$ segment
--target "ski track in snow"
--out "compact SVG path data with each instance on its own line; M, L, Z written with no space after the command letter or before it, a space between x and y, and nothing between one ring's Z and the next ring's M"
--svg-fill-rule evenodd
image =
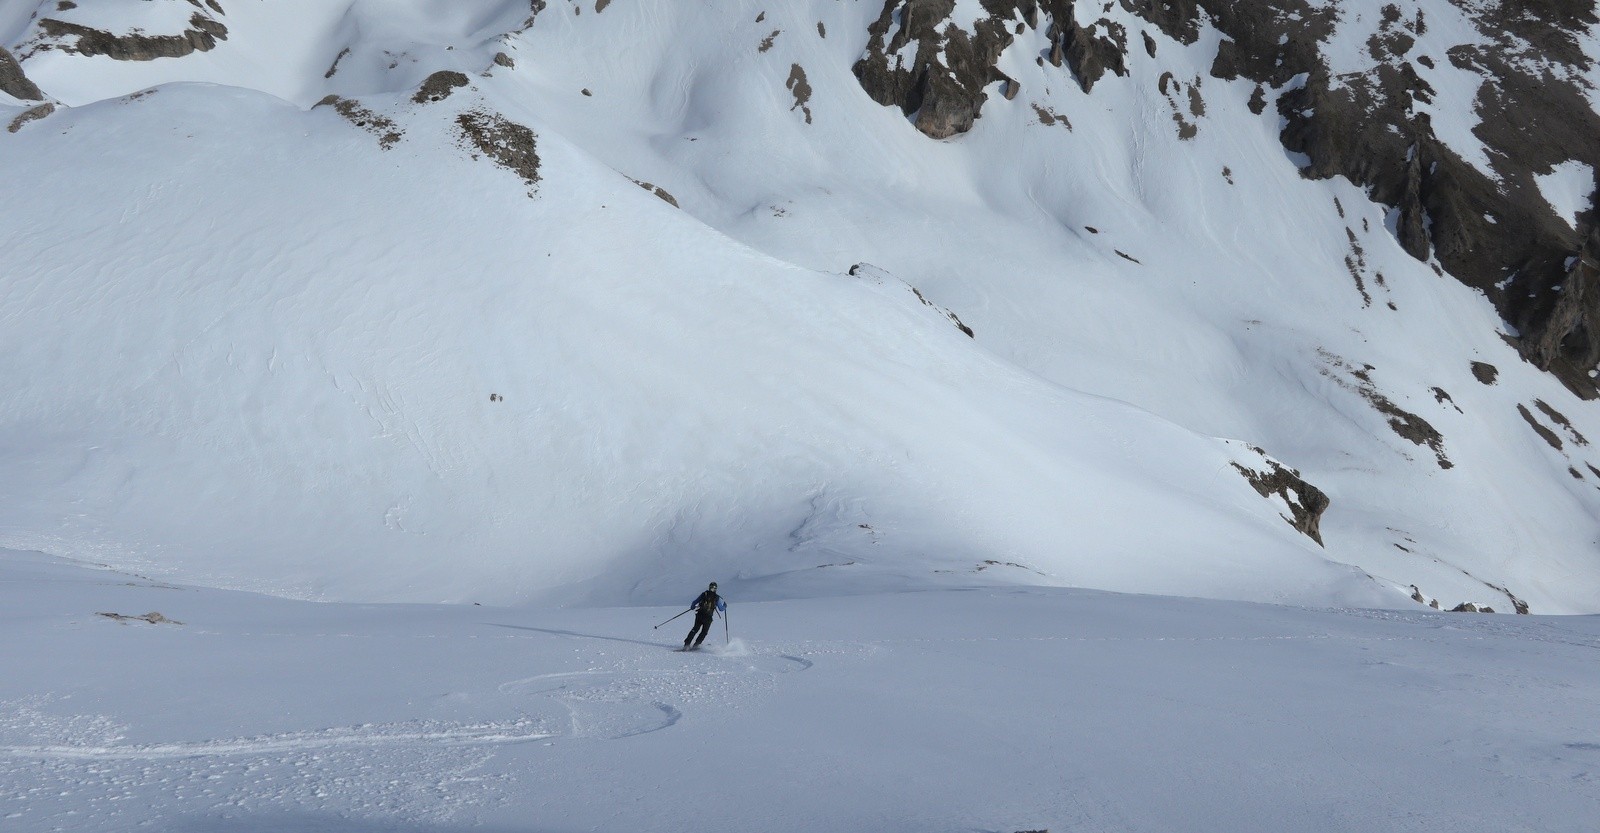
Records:
M723 725L774 733L751 744L785 743L816 728L791 710L816 692L839 699L821 709L850 724L842 736L922 737L918 713L967 715L984 737L1010 746L1033 734L972 705L993 702L953 680L995 675L1031 709L1056 700L1025 682L1070 666L1113 672L1090 685L1063 684L1076 709L1104 717L1106 707L1148 716L1154 727L1079 728L1084 743L1174 744L1193 751L1216 739L1181 716L1221 708L1235 672L1215 671L1192 691L1173 689L1145 665L1218 657L1223 665L1247 657L1289 664L1309 654L1344 663L1373 680L1386 674L1393 703L1429 696L1445 714L1471 713L1479 702L1542 703L1572 713L1590 701L1583 688L1533 675L1508 679L1459 660L1525 643L1534 654L1600 648L1596 634L1561 623L1506 617L1348 609L1315 611L1250 607L1237 617L1110 620L1076 601L1060 608L1077 619L1034 618L992 634L955 631L1000 615L1006 603L974 607L953 596L946 621L891 607L876 621L848 609L824 608L796 618L825 627L802 639L788 622L790 638L712 646L688 655L613 627L574 624L570 630L482 620L372 622L373 647L348 647L356 628L282 625L241 629L92 628L81 633L210 651L264 644L295 667L376 652L403 662L398 684L357 676L362 713L441 715L225 736L216 723L87 702L65 685L75 672L0 704L0 831L238 830L441 831L465 827L543 830L557 817L571 829L639 829L640 815L673 808L649 791L678 787L669 776L637 786L633 762L692 760ZM1541 720L1527 740L1509 741L1492 728L1460 738L1423 725L1418 743L1448 741L1430 754L1456 781L1408 780L1410 787L1442 793L1471 774L1579 805L1596 747L1585 720ZM1309 744L1326 749L1275 782L1281 787L1301 777L1331 778L1373 796L1393 794L1356 751L1368 743L1350 711L1329 701L1302 713L1240 702L1234 719L1250 744ZM1053 773L1014 796L990 796L997 783L983 782L984 802L1015 810L1038 804L1053 829L1156 830L1154 811L1109 788L1103 768L1134 765L1114 754L1094 769ZM292 689L279 700L244 706L223 725L320 713ZM949 805L943 788L920 797L934 815L883 829L981 829ZM1193 779L1178 795L1234 789L1237 781L1166 760L1145 762L1172 777ZM1422 829L1427 816L1360 803L1371 829ZM798 766L827 786L861 773L819 774L813 768L830 753L802 748ZM906 800L898 775L873 787L889 801ZM159 736L209 727L211 738L170 740ZM1297 702L1304 691L1292 684L1270 696ZM791 829L784 807L765 829ZM901 753L885 751L883 765L908 766ZM1252 806L1258 821L1276 805L1265 800ZM611 811L583 810L595 802L618 801ZM222 685L206 697L243 695ZM469 660L453 667L446 658L466 652ZM768 775L779 785L797 772ZM1007 829L1039 829L1019 821Z
M530 697L530 710L549 712L554 705L564 712L569 728L566 737L621 739L671 728L683 718L684 710L707 706L734 708L751 696L771 690L779 676L813 667L809 660L786 654L727 652L715 649L699 652L731 661L713 669L639 667L650 660L649 655L619 663L618 667L547 673L512 680L498 685L499 693Z
M352 748L372 748L401 745L491 745L527 742L552 737L552 733L537 730L533 721L520 720L507 723L413 728L404 724L357 726L243 738L159 744L87 746L72 745L0 746L0 756L15 758L46 758L92 760L152 760L259 755Z
M812 668L813 661L791 654L752 651L741 644L717 646L690 656L720 660L709 667L660 667L680 655L663 659L654 646L617 659L613 667L539 674L505 681L489 687L508 698L520 715L507 719L467 723L427 720L369 724L238 737L151 743L120 743L131 729L108 715L52 715L53 698L40 695L0 704L0 807L0 821L25 822L27 830L113 830L127 817L145 822L186 816L225 818L270 812L317 812L349 817L439 822L503 801L512 776L481 773L499 747L540 742L625 740L672 728L696 709L735 709L752 697L771 690L779 676ZM355 635L327 633L322 638Z
M243 738L135 745L7 745L0 748L0 805L8 809L3 819L23 830L112 830L195 817L228 819L258 813L316 811L348 816L442 821L491 799L505 776L478 772L492 758L494 745L529 742L549 736L527 720L478 725L404 724L361 726ZM10 735L15 726L3 726L0 733Z
M112 830L187 816L228 817L263 812L313 809L332 813L442 821L487 800L505 778L476 772L493 757L494 746L528 743L553 736L537 721L527 718L466 724L432 721L373 724L235 738L140 744L116 743L128 728L103 715L49 716L44 698L29 698L28 702L0 704L0 740L27 738L33 743L0 743L0 806L7 809L2 819L28 830Z

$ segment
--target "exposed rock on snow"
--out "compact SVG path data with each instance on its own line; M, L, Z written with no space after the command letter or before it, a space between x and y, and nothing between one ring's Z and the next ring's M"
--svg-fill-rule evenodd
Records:
M340 62L350 54L350 48L346 47L340 51L324 75L324 79L331 79L337 73Z
M1562 441L1557 434L1538 420L1525 405L1518 404L1517 409L1519 413L1532 430L1552 448L1558 451L1563 450L1564 446Z
M955 325L957 329L970 338L975 338L974 331L960 320L958 315L952 311L936 304L926 298L920 290L880 268L868 263L857 263L850 268L848 275L869 281L872 285L880 287L897 287L909 292L920 304L934 311Z
M809 104L812 94L812 88L807 79L805 70L797 63L792 65L790 73L786 83L786 88L792 92L794 102L790 109L801 109L807 124L812 123L812 114Z
M1589 443L1586 437L1580 432L1576 428L1566 416L1539 398L1534 405L1565 432L1577 446L1587 446Z
M491 159L498 165L518 175L529 187L529 195L533 196L539 180L539 158L536 151L536 136L529 128L506 119L497 113L473 111L458 115L457 124L462 136L474 148Z
M520 29L524 31L533 26L539 16L547 7L547 0L529 0L529 12Z
M432 103L444 100L449 97L455 88L467 86L470 82L466 75L460 72L443 70L429 75L412 99L416 103Z
M1172 118L1177 126L1177 134L1180 140L1193 139L1198 133L1198 119L1205 114L1204 100L1200 90L1200 79L1196 78L1187 86L1175 78L1171 72L1166 72L1158 79L1158 88L1167 101L1172 110Z
M1365 401L1386 418L1388 426L1399 436L1415 444L1426 446L1434 453L1440 469L1451 469L1455 465L1446 455L1443 435L1423 417L1399 407L1387 396L1380 392L1370 376L1375 369L1372 365L1353 366L1338 357L1325 353L1324 357L1332 367L1323 374L1346 389L1359 394ZM1350 379L1337 375L1334 370L1343 371Z
M1040 124L1047 126L1060 126L1069 131L1072 129L1070 121L1065 116L1052 111L1036 103L1032 105Z
M1004 98L1014 99L1021 85L998 67L1000 57L1022 32L1045 25L1051 65L1066 66L1086 93L1108 72L1126 76L1127 31L1121 25L1105 18L1085 27L1074 19L1072 0L987 0L982 4L987 16L970 23L952 18L958 7L956 0L887 0L877 20L870 27L866 54L854 65L854 72L867 94L884 106L899 106L921 132L937 140L970 131L988 97L984 87L1001 81Z
M938 311L946 317L964 334L970 338L975 338L974 331L962 322L954 312L934 304L930 301L915 287L911 287L912 293L921 303Z
M44 95L34 83L28 79L21 66L9 51L0 45L0 91L24 101L35 101L44 99Z
M956 0L887 0L877 20L870 26L867 52L852 68L866 93L881 105L900 107L920 131L934 139L947 138L970 130L988 96L982 89L991 82L1012 80L995 67L1001 54L1013 39L1005 20L991 8L989 17L974 24L972 33L950 20L956 8Z
M1104 18L1086 27L1078 24L1073 14L1071 3L1066 8L1052 14L1053 21L1048 33L1052 43L1050 62L1057 67L1066 64L1084 93L1092 92L1093 85L1109 72L1119 76L1126 76L1128 72L1125 61L1128 45L1126 29L1120 24Z
M1286 505L1291 513L1284 518L1292 527L1321 545L1320 519L1330 504L1330 499L1319 489L1304 480L1298 471L1288 468L1269 458L1259 449L1253 449L1263 456L1264 470L1256 470L1234 462L1233 466L1262 497L1278 496Z
M71 22L50 18L39 19L38 26L47 39L40 45L41 49L57 48L87 56L104 55L116 60L141 61L182 57L192 53L209 51L228 37L227 27L204 12L195 12L189 19L189 28L173 35L149 35L136 31L120 35Z
M1441 606L1437 599L1426 598L1416 584L1411 585L1412 592L1411 598L1420 604L1424 604L1434 609L1440 609Z
M630 181L653 194L675 208L680 208L679 204L675 198L666 190L649 182L636 179L630 177Z
M47 117L55 111L56 105L48 102L27 109L12 120L8 126L8 132L15 133L31 122Z
M1600 226L1592 227L1578 255L1564 276L1541 292L1530 289L1523 294L1533 296L1520 324L1526 334L1519 344L1523 354L1540 367L1553 373L1571 388L1589 399L1600 393L1590 372L1600 363ZM1513 281L1511 285L1514 291L1519 282Z
M151 624L168 624L181 625L185 623L170 619L159 612L154 611L138 616L128 615L111 612L98 612L96 615L124 624L134 621L139 621Z
M380 146L386 150L391 148L403 137L403 133L394 121L365 107L357 101L340 97L336 95L330 95L319 101L316 106L330 106L348 121L357 126L378 137Z

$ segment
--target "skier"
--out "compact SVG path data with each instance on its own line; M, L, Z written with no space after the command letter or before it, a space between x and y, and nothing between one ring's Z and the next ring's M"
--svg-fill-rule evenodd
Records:
M684 650L698 647L705 639L717 611L726 611L726 603L721 600L717 592L717 582L711 582L707 590L701 593L689 607L696 612L694 625L684 641Z

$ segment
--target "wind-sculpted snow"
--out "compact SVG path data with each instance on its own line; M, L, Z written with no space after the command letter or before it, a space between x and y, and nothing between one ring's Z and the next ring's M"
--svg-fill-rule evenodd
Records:
M1192 4L982 2L615 3L499 1L94 2L22 16L0 9L0 35L48 103L0 102L0 173L15 198L0 205L0 463L0 542L211 583L325 599L673 603L714 573L753 599L1021 583L1312 603L1417 604L1590 613L1600 597L1600 456L1537 406L1544 402L1581 436L1600 436L1594 411L1522 356L1585 378L1592 300L1581 152L1521 164L1492 124L1448 120L1492 58L1481 10L1250 3L1204 13ZM207 50L135 61L87 53L49 19L122 38L181 35L199 12L227 29ZM1489 238L1536 242L1520 278L1482 293L1440 276L1452 252ZM1551 40L1552 90L1583 90L1586 36ZM1459 211L1492 175L1525 212ZM1434 131L1412 154L1387 137L1388 115L1416 128L1425 114ZM1497 53L1522 78L1543 66L1521 41ZM1515 22L1517 33L1589 26L1571 16ZM1582 126L1550 128L1542 149L1567 148ZM1530 280L1529 319L1502 318Z
M82 241L79 251L95 261L122 243L118 217L146 230L156 247L118 259L110 284L97 269L31 269L11 284L4 311L48 330L10 329L6 363L23 387L6 405L13 438L53 422L43 446L10 446L11 460L56 474L10 488L8 540L244 586L337 597L650 600L677 595L663 564L683 564L749 579L845 560L913 584L969 575L986 558L1030 564L1032 580L1315 599L1287 586L1308 574L1336 595L1375 599L1378 588L1316 554L1229 467L1229 448L1125 405L1061 390L994 358L914 291L886 295L861 278L800 269L740 250L564 143L541 136L540 199L529 200L520 182L443 140L452 124L429 116L444 103L387 108L398 138L384 154L329 107L303 112L251 93L180 86L132 104L107 103L50 117L70 142L15 146L51 156L83 141L53 208L32 217ZM129 359L113 374L59 378L48 356L59 343ZM111 117L140 128L141 182L129 181L100 124ZM16 263L51 262L48 235L14 235L5 247ZM62 500L87 508L78 522L45 530L25 520ZM264 134L286 143L279 161L240 149ZM1155 567L1182 551L1184 566L1157 580ZM396 197L372 203L371 182L389 181ZM56 454L83 441L103 451L67 458ZM205 228L205 233L166 239L157 229ZM192 137L217 152L186 156ZM1149 514L1162 522L1140 527L1121 520ZM1217 558L1253 567L1218 573Z

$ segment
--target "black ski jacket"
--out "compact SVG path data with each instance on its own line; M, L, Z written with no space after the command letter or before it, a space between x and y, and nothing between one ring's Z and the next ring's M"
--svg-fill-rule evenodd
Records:
M722 601L717 593L707 589L699 595L690 607L695 610L698 618L711 618L715 611L726 611L726 603Z

